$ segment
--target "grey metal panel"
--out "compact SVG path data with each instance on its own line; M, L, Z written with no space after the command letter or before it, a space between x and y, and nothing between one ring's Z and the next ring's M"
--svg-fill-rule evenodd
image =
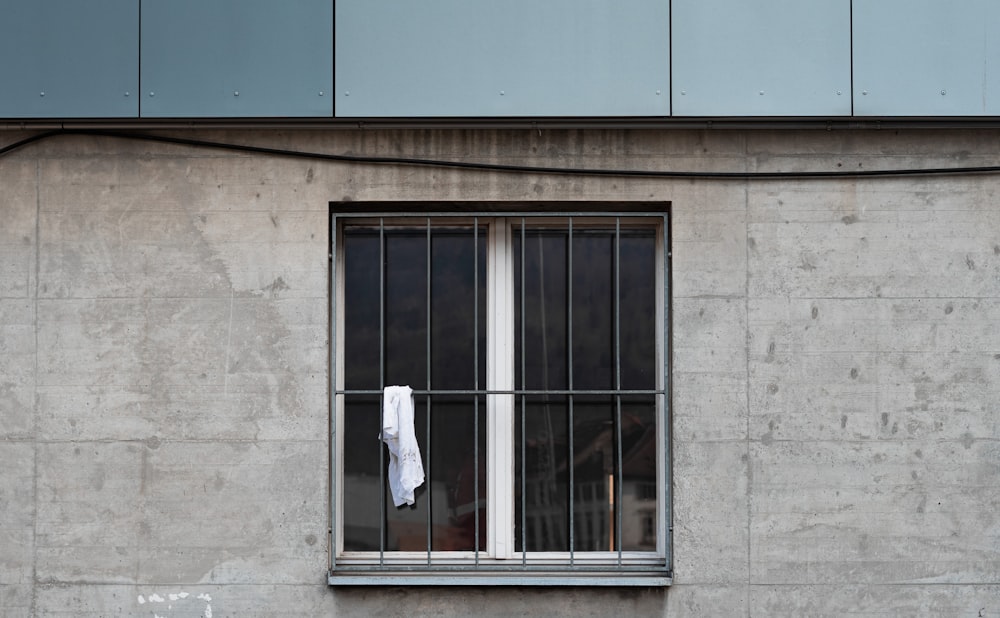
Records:
M141 115L146 117L332 117L332 0L142 0L141 81L142 90Z
M849 116L851 112L851 79L850 0L672 0L673 112L674 116Z
M855 114L861 116L955 116L1000 115L1000 4L994 0L964 0L960 2L943 2L939 0L854 0L854 36Z
M663 0L424 0L336 0L336 113L337 117L546 116L667 116L669 112L669 2Z
M136 117L138 113L138 43L139 0L0 0L0 118L27 118Z

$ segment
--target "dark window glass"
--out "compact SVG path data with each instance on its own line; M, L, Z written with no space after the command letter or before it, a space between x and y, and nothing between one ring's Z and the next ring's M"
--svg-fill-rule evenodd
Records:
M525 235L523 250L524 258L524 334L524 380L526 389L564 389L568 388L567 349L567 236L564 231L528 230ZM521 300L521 266L522 244L520 228L515 228L513 249L515 258L514 278L515 294L515 338L518 345L515 363L521 363L520 343L522 339ZM515 371L516 388L521 388L522 371Z
M485 389L486 361L486 228L481 226L477 243L472 228L431 228L429 253L427 228L386 228L381 236L377 227L346 227L344 234L345 328L345 390L378 390L387 385L406 385L416 390L474 390L478 365L479 387ZM426 551L429 543L433 550L472 550L475 546L477 520L481 550L486 546L486 440L485 399L474 395L418 394L415 398L415 433L420 446L426 481L415 491L415 505L394 508L385 479L388 456L378 437L381 411L379 395L344 395L344 550L378 551L380 530L385 530L384 550ZM384 368L384 384L380 379L380 367Z
M656 237L651 230L619 229L599 229L584 225L573 228L514 228L515 355L517 388L540 390L604 391L608 394L533 395L518 397L515 419L515 471L518 485L515 489L515 543L518 550L557 551L655 550L656 538L643 523L656 508L656 494L649 495L648 486L656 482L655 404L653 396L616 395L616 389L655 389Z
M567 397L561 396L524 397L524 414L519 401L515 416L515 544L517 551L569 551L568 489L569 485L567 464L568 440L568 414Z
M344 230L344 435L344 548L349 551L467 551L486 548L487 472L486 395L461 392L486 389L487 275L486 226L480 226L478 239L471 225L440 224L428 227L347 225ZM527 551L652 551L656 549L657 463L656 395L621 392L656 389L656 234L652 229L595 225L574 219L574 227L546 225L513 228L515 389L535 391L515 396L514 493L515 548ZM385 480L389 457L378 438L383 385L406 384L415 390L415 428L426 475L413 506L394 508Z
M620 347L621 389L656 389L656 287L655 283L656 263L656 240L653 234L634 231L622 235L620 241L620 304L622 318L620 322Z

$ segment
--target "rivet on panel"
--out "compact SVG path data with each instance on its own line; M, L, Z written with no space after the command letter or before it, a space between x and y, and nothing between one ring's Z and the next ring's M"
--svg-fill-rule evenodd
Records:
M499 95L502 96L506 95L505 94L505 91L501 91L503 90L499 91Z
M761 90L760 92L759 90L759 95L762 96L765 94L763 90Z
M836 90L836 94L839 96L843 95L842 94L842 91L838 90L837 92Z
M40 92L40 97L44 97L45 96L45 92L43 91L44 92Z
M661 95L661 91L660 90L656 90L655 94L658 96Z
M683 96L686 96L686 91L683 91L683 90L679 93Z
M350 96L350 92L349 91L345 91L344 96Z
M234 96L237 97L239 96L239 91L234 91Z
M941 90L940 93L943 96L947 95L946 94L946 90Z
M130 92L128 91L127 90L124 94L125 97L129 97L130 96Z
M150 97L154 97L155 96L155 92L152 92L152 90L149 94Z
M322 97L323 95L324 97L324 91L319 91L318 95Z
M866 96L868 95L868 91L867 90L863 90L865 91L862 91L862 95Z

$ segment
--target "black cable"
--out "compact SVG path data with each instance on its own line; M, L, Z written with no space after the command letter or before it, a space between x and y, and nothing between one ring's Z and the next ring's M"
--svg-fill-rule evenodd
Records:
M1000 172L1000 166L937 168L915 168L876 170L767 172L710 172L556 167L500 164L400 157L388 157L334 154L310 152L129 132L92 129L64 129L43 132L0 148L0 157L37 141L60 135L78 135L137 140L276 156L353 163L438 167L512 173L523 173L557 175L603 176L672 179L759 180L810 179L846 179L921 176L988 174Z
M1 157L15 150L34 142L39 141L60 133L60 131L49 131L47 132L39 133L14 143L8 145L0 149L0 157Z

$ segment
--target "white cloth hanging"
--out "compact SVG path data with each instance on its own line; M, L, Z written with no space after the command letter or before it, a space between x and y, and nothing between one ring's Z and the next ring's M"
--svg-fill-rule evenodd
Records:
M379 439L385 442L389 451L388 482L395 507L414 504L414 489L424 483L424 472L414 427L414 407L412 389L407 386L388 386L384 388L382 423Z

